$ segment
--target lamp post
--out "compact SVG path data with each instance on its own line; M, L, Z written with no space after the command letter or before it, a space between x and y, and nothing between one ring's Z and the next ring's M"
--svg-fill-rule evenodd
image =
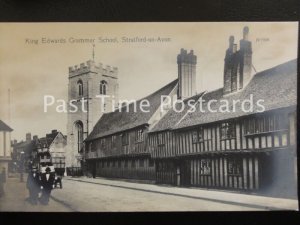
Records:
M20 169L20 182L24 182L24 173L23 175L24 169L24 151L23 151L19 154L21 154L20 157L20 164L21 162Z

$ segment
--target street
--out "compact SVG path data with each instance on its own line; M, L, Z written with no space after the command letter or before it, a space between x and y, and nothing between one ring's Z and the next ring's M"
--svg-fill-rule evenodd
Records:
M144 184L118 180L112 180L101 178L96 179L83 177L75 178L67 177L63 179L63 189L54 189L48 206L39 205L33 206L23 200L28 196L24 183L20 183L18 179L14 178L10 178L6 188L6 196L0 202L0 211L56 211L107 212L112 211L116 212L141 211L243 211L285 209L293 210L297 209L297 200L273 198L251 195L240 194L232 192L209 190L193 188L183 188L167 186L162 186L150 184ZM20 193L20 187L23 185L22 191Z

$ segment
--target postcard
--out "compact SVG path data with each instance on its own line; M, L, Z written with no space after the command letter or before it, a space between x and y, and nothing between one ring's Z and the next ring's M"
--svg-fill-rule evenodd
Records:
M0 23L0 211L53 212L134 212L181 211L247 211L298 210L297 177L297 72L298 22L158 22L30 23Z

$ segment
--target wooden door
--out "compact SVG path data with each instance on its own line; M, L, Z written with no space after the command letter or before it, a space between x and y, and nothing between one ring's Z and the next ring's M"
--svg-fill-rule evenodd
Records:
M182 160L180 163L180 185L183 186L190 186L191 182L191 167L190 160Z

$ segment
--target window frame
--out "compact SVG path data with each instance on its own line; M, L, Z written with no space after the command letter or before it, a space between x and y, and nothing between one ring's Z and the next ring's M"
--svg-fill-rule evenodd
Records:
M99 86L99 91L100 95L106 95L107 93L107 82L105 80L101 80Z
M227 140L236 139L236 123L233 121L228 121L226 122L222 122L220 125L220 139L223 140ZM233 131L233 133L229 135L229 130ZM225 132L225 136L224 138L224 133L222 132Z
M236 157L238 158L228 158L227 165L227 172L229 176L242 176L243 174L243 162L242 158ZM230 165L231 163L232 167L230 169Z
M102 150L106 150L106 146L107 148L106 143L106 139L105 138L101 138L103 139L99 139L101 140L100 143L100 147Z
M157 135L157 145L160 146L165 146L165 136L163 132L159 133Z
M127 132L123 132L125 133L122 133L121 138L122 146L126 146L129 145L129 134Z
M203 176L211 176L212 174L212 162L211 162L212 160L208 158L206 159L200 159L200 175ZM205 166L203 165L204 163L206 168L209 168L208 172L202 170L202 169Z
M204 128L202 127L197 128L196 130L192 131L192 142L193 144L200 143L204 142ZM201 135L201 139L200 137Z
M139 128L141 129L137 129L135 132L135 142L138 143L145 141L144 140L144 133L145 133L143 128Z
M77 82L77 88L78 86L77 92L78 90L78 96L82 97L83 95L83 83L81 79L80 78Z
M244 134L245 136L250 135L254 135L258 134L269 133L283 130L287 130L289 126L288 123L288 117L283 114L270 114L268 115L258 116L254 117L250 117L245 119L243 125L244 123Z

